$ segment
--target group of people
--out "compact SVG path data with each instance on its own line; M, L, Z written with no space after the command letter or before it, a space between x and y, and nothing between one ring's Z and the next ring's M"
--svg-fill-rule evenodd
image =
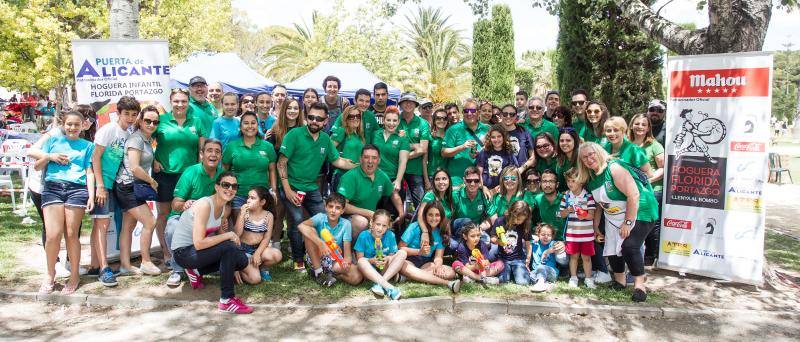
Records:
M104 286L116 286L118 276L162 274L149 253L154 234L158 238L169 275L167 285L178 286L184 274L193 289L203 287L203 275L219 272L221 287L219 310L236 313L250 313L252 309L234 294L235 282L254 284L273 279L269 271L285 257L280 246L285 227L293 269L306 272L321 287L340 281L354 286L368 279L376 296L397 300L403 295L395 283L404 279L443 286L458 294L462 282L530 284L535 292L551 289L560 271L569 273L568 286L578 288L581 276L588 289L609 281L617 291L633 282L633 301L646 300L644 266L658 255L659 203L663 173L664 101L654 100L644 113L633 115L629 122L611 114L603 102L590 100L585 90L572 91L569 107L562 106L559 92L549 91L544 99L517 92L515 104L498 105L473 99L437 106L408 92L390 106L386 83L357 91L352 102L340 96L341 81L333 75L322 80L323 95L309 87L300 98L291 97L280 84L270 93L237 95L198 76L190 79L188 90L174 89L170 94L171 111L163 113L126 95L117 102L117 120L98 129L91 140L84 139L91 107L60 114L59 125L48 131L28 152L37 161L31 189L43 213L43 242L47 255L47 275L39 291L48 294L55 289L61 235L66 235L69 278L61 292L74 293L80 281L80 222L86 210L93 216L90 270ZM120 267L116 272L108 266L106 236L110 214L116 206L123 214L119 243ZM131 233L141 223L139 267L131 264ZM153 215L147 201L156 201L157 215Z

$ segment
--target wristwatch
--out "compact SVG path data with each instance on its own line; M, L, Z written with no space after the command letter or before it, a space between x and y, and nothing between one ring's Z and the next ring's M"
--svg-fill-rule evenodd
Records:
M625 220L624 223L625 224L632 227L633 226L633 222L630 220Z

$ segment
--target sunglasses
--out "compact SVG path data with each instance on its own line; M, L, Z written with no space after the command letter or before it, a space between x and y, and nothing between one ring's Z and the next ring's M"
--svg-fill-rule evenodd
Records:
M533 110L541 110L545 107L541 106L529 106L528 109Z
M586 112L588 114L594 114L598 115L602 113L602 110L598 109L592 110L587 109Z
M160 120L143 119L143 122L147 125L152 125L156 126L159 125L160 121Z
M649 107L648 110L649 112L664 113L664 109L663 109L659 107Z
M536 178L538 179L529 179L527 180L528 184L538 184L540 183L540 179Z
M355 115L352 115L348 116L348 120L359 120L363 117L359 114Z
M549 144L545 144L541 145L536 145L535 148L538 149L542 149L549 148L552 146Z
M564 127L559 130L559 133L565 133L565 132L569 133L576 132L574 128L572 127Z
M501 116L504 117L513 117L517 115L515 112L501 112Z
M466 114L473 114L477 113L477 109L465 109L467 108L463 109L463 113Z
M224 189L229 190L238 190L239 188L239 184L226 182L225 183L224 181L217 184Z
M517 176L510 175L512 176L503 176L503 180L506 181L517 181Z
M476 184L480 183L480 179L464 179L465 183L472 184Z
M574 106L582 106L587 102L585 101L573 101L570 103Z
M242 100L242 103L254 103L254 100L250 99L246 100Z
M308 121L323 122L328 118L320 116L312 115L308 115L307 118Z

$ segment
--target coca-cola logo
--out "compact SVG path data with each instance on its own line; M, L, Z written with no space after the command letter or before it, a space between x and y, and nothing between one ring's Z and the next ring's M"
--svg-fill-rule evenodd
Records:
M765 144L758 142L742 142L732 141L730 144L730 150L738 152L765 152Z
M671 228L680 229L691 230L692 226L692 222L691 221L668 218L664 218L664 226L667 227Z

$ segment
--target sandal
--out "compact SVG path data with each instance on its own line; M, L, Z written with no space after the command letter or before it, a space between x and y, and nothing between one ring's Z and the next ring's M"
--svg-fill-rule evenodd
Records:
M54 280L53 282L40 284L42 285L40 286L38 294L51 294L54 290L55 284Z
M67 282L61 291L61 295L70 295L75 293L78 287L79 283L80 282L75 283L74 285L70 285L69 282Z

